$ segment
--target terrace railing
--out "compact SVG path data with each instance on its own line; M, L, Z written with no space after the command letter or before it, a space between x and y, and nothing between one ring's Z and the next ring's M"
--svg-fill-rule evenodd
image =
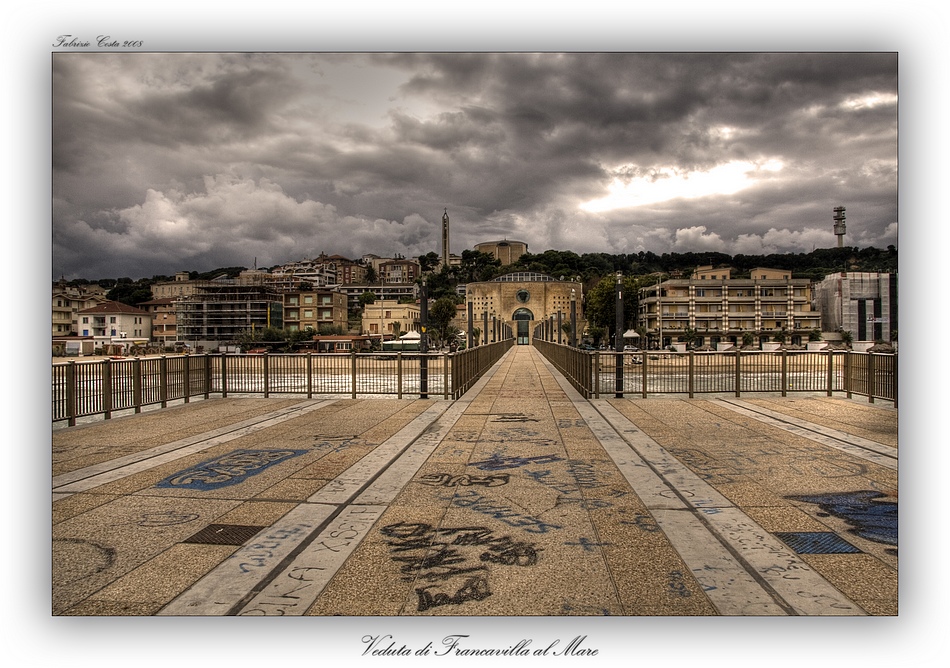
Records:
M745 393L768 392L786 396L791 392L824 392L828 396L841 391L848 396L863 395L872 403L877 399L892 401L897 407L897 355L846 351L751 351L691 352L651 351L639 352L585 351L536 339L532 343L571 383L585 398L598 398L602 395L626 396L635 394L645 398L652 394L687 394L690 398L703 393L730 393L738 397Z
M165 406L174 401L188 402L195 397L246 395L301 395L311 399L314 395L347 395L353 398L369 395L413 396L449 399L457 399L512 346L513 340L509 339L452 354L407 352L331 354L264 354L258 355L206 354L59 363L52 365L52 422L67 421L71 427L79 417L101 415L107 420L117 411L139 412L146 406Z

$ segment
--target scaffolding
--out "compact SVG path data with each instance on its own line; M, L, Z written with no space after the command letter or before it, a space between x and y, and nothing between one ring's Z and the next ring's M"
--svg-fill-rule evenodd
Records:
M178 301L178 339L184 341L232 341L237 339L241 332L268 327L283 328L283 309L281 296L269 286L257 285L224 284L202 286L196 289L195 293Z

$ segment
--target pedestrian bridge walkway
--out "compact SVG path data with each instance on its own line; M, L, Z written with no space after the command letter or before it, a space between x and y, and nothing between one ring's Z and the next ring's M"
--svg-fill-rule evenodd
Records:
M459 400L381 399L218 398L52 432L52 612L57 615L465 615L893 615L897 613L897 411L889 407L814 395L780 396L584 400L532 346L515 346Z

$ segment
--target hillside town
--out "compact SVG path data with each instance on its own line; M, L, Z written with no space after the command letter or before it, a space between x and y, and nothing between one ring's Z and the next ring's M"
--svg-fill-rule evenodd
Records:
M529 256L526 242L507 239L480 243L460 256L450 252L448 212L442 220L444 241L441 256L433 252L415 259L367 254L357 259L325 254L265 269L251 268L204 278L183 270L168 280L151 283L149 298L131 304L108 297L110 290L97 283L57 281L52 285L52 347L54 356L121 355L221 351L342 352L404 348L417 345L421 326L421 287L428 283L430 305L436 301L432 287L441 285L441 299L447 302L434 343L451 350L466 346L466 332L476 331L475 343L492 341L505 326L527 342L529 323L557 319L565 328L573 302L579 345L597 346L610 341L612 318L595 315L597 284L610 288L616 277L612 271L597 277L553 276L541 271L525 271L519 260ZM768 350L780 346L895 350L897 333L897 273L846 270L808 279L782 267L757 266L743 272L724 264L707 264L685 271L657 272L625 278L634 298L625 316L625 334L636 346L649 349L720 350L733 346Z

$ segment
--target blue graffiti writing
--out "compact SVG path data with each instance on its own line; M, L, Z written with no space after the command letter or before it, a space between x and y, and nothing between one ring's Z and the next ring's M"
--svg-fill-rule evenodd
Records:
M473 491L457 494L452 500L453 505L470 509L497 519L508 525L522 528L528 533L546 533L552 529L560 529L561 525L548 524L536 518L524 515L508 506L500 505Z
M273 465L293 457L304 454L307 450L237 450L220 457L203 462L195 466L176 473L161 481L155 486L163 488L187 488L205 491L232 485L242 482L249 477L256 475Z
M898 503L878 501L874 500L886 496L883 492L867 491L832 493L817 495L789 496L789 499L818 505L824 512L844 520L852 527L851 532L868 540L894 546L898 545Z
M530 464L545 464L563 460L563 458L552 455L543 455L532 457L503 457L496 453L486 460L469 464L481 470L485 470L490 471L516 468Z
M594 488L601 487L604 485L598 480L599 476L597 471L594 467L593 463L571 459L568 463L568 469L570 473L575 479L579 487L584 488Z

